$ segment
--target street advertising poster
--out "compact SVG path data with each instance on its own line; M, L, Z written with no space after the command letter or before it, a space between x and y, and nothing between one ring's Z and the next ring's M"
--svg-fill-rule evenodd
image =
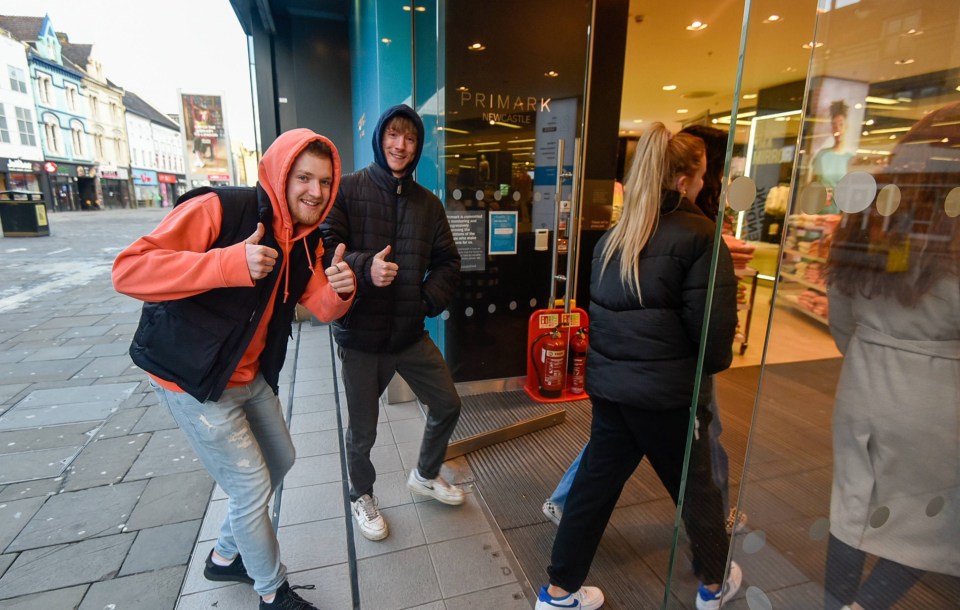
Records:
M489 255L517 254L518 219L518 211L489 211Z
M461 271L485 271L486 254L485 249L486 242L485 227L485 212L481 210L461 211L447 211L447 217L454 241L461 257Z
M233 175L229 141L226 129L222 95L179 92L181 104L181 119L187 180L191 188L213 184L233 184Z
M815 180L832 190L843 176L848 173L851 162L859 145L869 86L868 83L830 77L824 77L813 80L805 121L804 141L810 143L805 158L812 159L808 172L808 180Z

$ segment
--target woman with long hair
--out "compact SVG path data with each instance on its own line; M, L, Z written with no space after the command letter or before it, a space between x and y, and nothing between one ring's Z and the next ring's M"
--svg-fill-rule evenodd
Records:
M724 581L728 543L720 493L712 479L708 435L712 375L729 367L732 357L731 348L736 326L736 280L727 246L715 243L715 225L695 204L707 167L703 140L688 134L672 135L663 124L655 123L642 135L624 185L624 207L620 222L599 240L593 255L590 296L591 339L587 361L586 389L594 404L591 437L577 471L553 547L549 585L541 588L536 610L573 607L584 610L600 608L604 597L598 588L582 586L622 488L645 455L675 502L680 496L690 417L696 418L682 518L691 544L694 570L702 582L695 601L698 610L712 610L734 595L741 583L740 568L732 564L729 577ZM713 298L707 301L713 250L719 249ZM704 353L700 391L694 395L700 351ZM709 310L709 326L703 328Z
M960 104L953 104L926 115L902 138L877 184L885 185L875 204L860 212L845 214L834 235L827 266L830 330L844 358L836 393L833 417L834 464L825 588L827 609L847 608L873 610L892 607L927 570L960 578L960 216L960 148ZM879 558L861 584L867 554ZM843 188L838 188L838 202L843 209Z

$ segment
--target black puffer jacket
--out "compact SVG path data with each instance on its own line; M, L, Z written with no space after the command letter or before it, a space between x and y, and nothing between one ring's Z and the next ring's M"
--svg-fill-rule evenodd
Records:
M459 280L460 258L440 200L413 180L412 174L421 154L424 131L421 119L412 108L402 105L391 108L382 115L373 134L376 161L364 169L343 177L335 204L321 226L326 251L324 263L328 266L338 243L346 243L347 251L344 259L356 273L358 287L353 306L346 316L334 322L334 338L341 347L371 352L396 352L414 344L424 333L424 316L438 316L453 298ZM396 178L388 168L381 149L383 127L396 114L402 114L413 121L419 131L417 151L404 177ZM382 288L372 285L371 264L374 256L388 245L393 248L387 260L398 264L398 273L391 285Z
M715 225L695 206L684 199L678 203L679 193L670 191L665 194L657 230L641 253L639 264L642 306L636 294L620 283L620 258L613 258L601 278L602 250L610 234L601 238L593 254L590 297L590 342L587 360L586 389L590 396L645 410L660 410L690 408L704 317L715 229ZM728 247L721 241L704 365L704 376L698 401L701 406L709 402L712 385L708 376L728 368L732 360L732 343L737 325L736 280Z

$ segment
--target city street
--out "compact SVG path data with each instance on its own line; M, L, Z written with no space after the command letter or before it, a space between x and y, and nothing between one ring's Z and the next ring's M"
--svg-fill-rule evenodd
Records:
M150 607L173 609L214 483L192 455L168 413L157 403L141 371L132 365L126 351L139 316L140 303L113 291L109 273L114 256L134 239L154 227L168 210L144 209L50 214L50 237L0 239L0 500L0 608L130 608L134 599L151 599Z

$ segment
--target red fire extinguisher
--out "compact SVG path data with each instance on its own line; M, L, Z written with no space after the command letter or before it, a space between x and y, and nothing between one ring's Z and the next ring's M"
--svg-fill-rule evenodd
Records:
M545 398L557 398L561 396L564 386L564 373L566 357L566 343L557 327L551 331L541 335L531 344L531 356L537 376L539 385L539 393Z
M570 362L569 391L573 394L580 394L584 393L585 369L588 344L588 328L582 327L571 337L570 344Z

